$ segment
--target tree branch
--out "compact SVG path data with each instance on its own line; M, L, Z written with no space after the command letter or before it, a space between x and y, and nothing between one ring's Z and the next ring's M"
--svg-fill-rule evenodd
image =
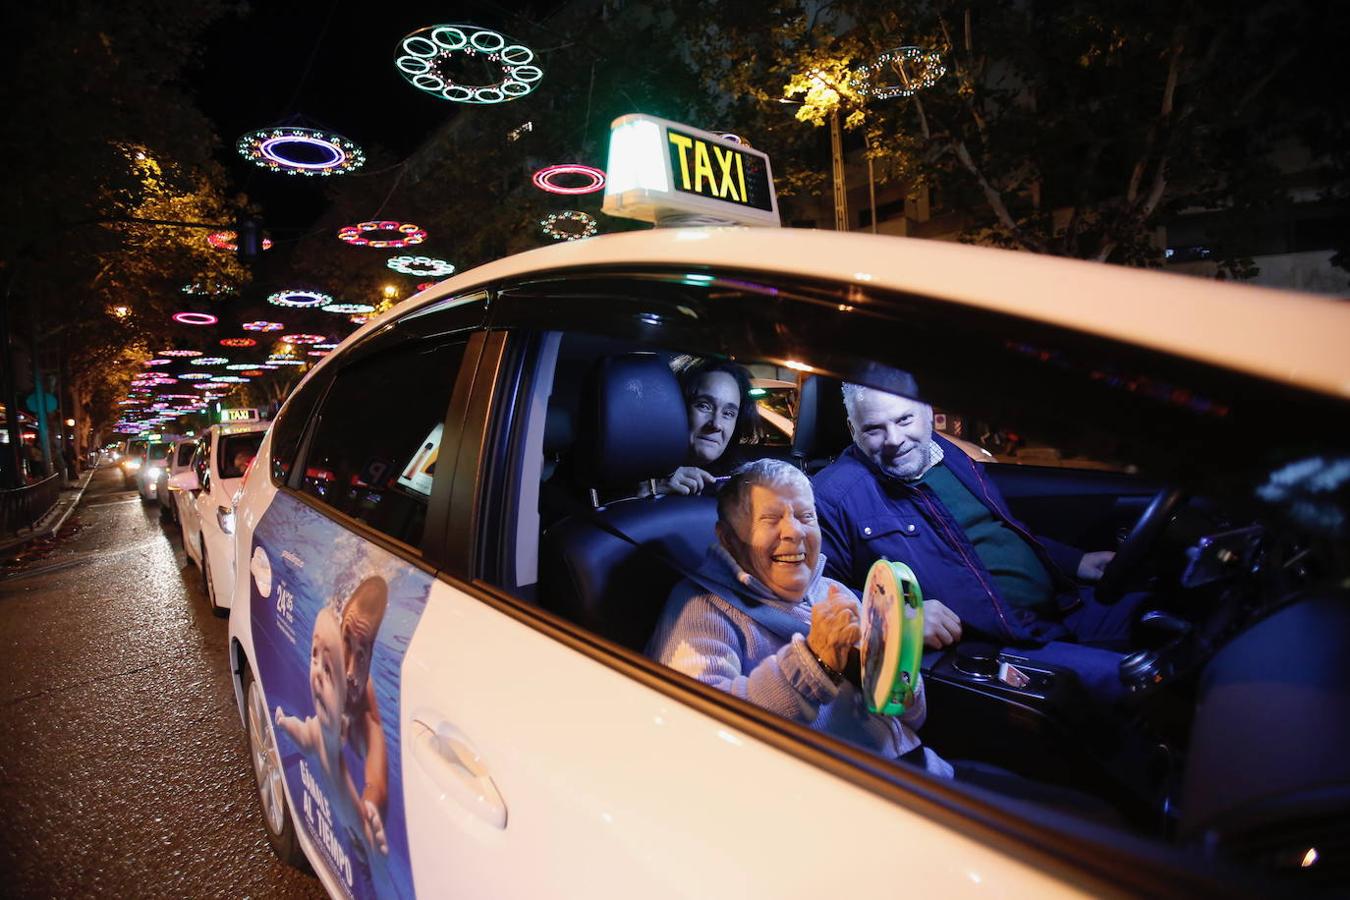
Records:
M1023 247L1042 254L1047 251L1043 242L1034 239L1024 233L1011 214L1003 200L1002 195L990 184L972 158L963 140L954 140L952 146L960 162L976 180L988 203L998 220Z

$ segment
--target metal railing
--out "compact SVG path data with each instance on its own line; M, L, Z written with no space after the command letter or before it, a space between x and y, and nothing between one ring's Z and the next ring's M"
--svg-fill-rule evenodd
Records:
M13 536L25 529L33 529L41 519L57 503L63 483L62 474L56 473L25 487L0 491L0 538Z

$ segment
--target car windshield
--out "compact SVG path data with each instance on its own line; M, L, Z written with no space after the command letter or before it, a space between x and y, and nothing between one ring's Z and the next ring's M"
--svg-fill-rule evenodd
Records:
M222 478L241 478L256 454L265 432L252 432L242 434L227 435L222 437L219 444L220 474Z
M150 445L148 457L150 461L162 461L167 457L172 444L168 443L155 443Z

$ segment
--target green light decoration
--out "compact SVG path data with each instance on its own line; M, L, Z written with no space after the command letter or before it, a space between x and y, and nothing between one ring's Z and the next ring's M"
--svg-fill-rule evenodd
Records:
M884 52L871 62L853 71L852 86L861 95L870 99L881 100L912 96L919 91L933 86L947 71L938 52L925 50L916 46L902 46ZM882 81L882 75L887 69L895 74L895 81Z
M583 212L575 210L566 210L548 214L539 223L544 233L555 240L562 241L572 241L592 237L598 232L598 226L595 218ZM560 227L560 223L566 223L567 227Z
M476 104L497 104L522 97L532 92L542 78L543 70L534 63L535 54L531 49L495 31L466 24L442 24L422 28L406 36L399 44L401 53L394 62L402 76L415 87L436 97L454 102ZM450 64L480 57L500 69L500 79L491 83L469 84L459 81L449 73Z

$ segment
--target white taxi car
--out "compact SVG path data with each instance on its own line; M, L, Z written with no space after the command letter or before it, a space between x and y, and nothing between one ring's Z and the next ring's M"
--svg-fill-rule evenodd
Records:
M156 498L160 506L161 518L169 518L175 523L181 522L180 504L192 500L190 492L174 490L170 485L170 478L190 470L198 445L198 439L185 436L177 440L165 460L166 473L157 481Z
M1350 806L1350 581L1350 453L1344 428L1350 391L1350 307L1312 297L955 244L820 231L676 227L576 241L499 260L440 283L361 328L309 374L279 413L239 500L229 653L268 839L283 859L307 859L332 896L840 897L1267 894L1346 884ZM668 362L681 353L798 370L804 386L792 437L828 457L850 441L823 428L804 398L838 402L837 378L867 383L898 367L913 374L923 399L980 420L1017 423L1020 434L1130 464L1138 473L989 464L983 471L1033 531L1084 547L1109 547L1124 530L1118 585L1147 584L1158 610L1120 669L1127 700L1109 708L1086 698L1070 671L1044 664L1020 682L993 675L1007 648L948 647L923 661L928 718L918 734L936 752L1016 773L1005 791L939 779L775 715L653 662L642 651L671 588L715 540L711 497L648 496L597 504L672 470L687 450L688 420ZM772 208L762 156L697 130L643 118L665 160L643 176L647 201L680 205L682 151L718 161L697 199ZM635 190L620 161L610 159L611 192Z
M261 421L256 409L240 410L227 409L222 412L229 417L225 423L210 426L201 435L189 467L169 479L169 485L179 496L177 504L181 537L185 555L200 568L204 589L213 612L223 616L228 610L234 587L234 499L255 456L269 423Z

